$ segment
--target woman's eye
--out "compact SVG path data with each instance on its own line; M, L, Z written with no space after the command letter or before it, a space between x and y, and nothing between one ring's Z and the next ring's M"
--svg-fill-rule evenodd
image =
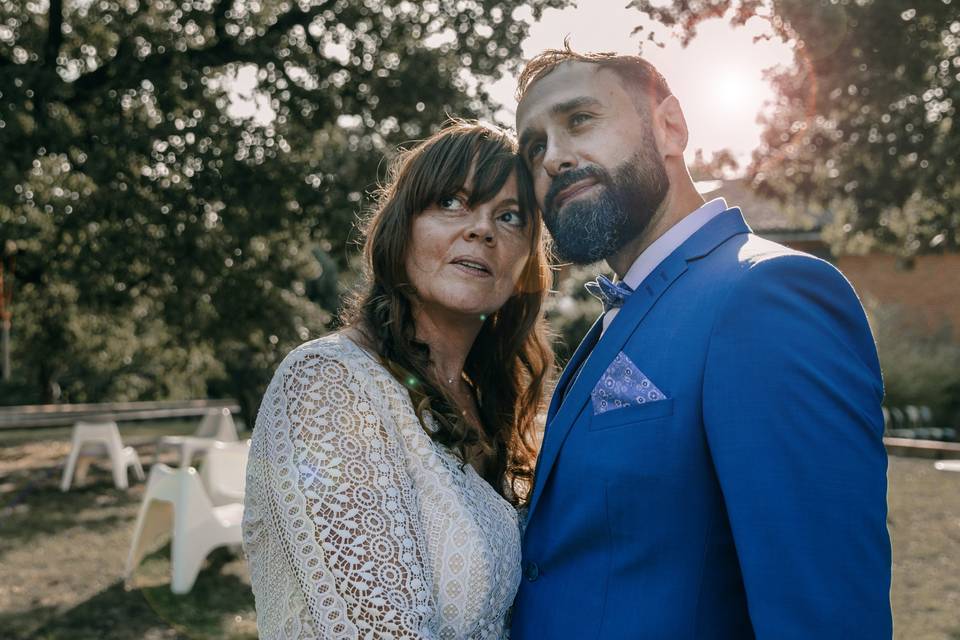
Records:
M506 211L499 216L499 219L512 226L521 227L525 226L526 220L518 211Z
M464 208L464 202L459 196L446 196L438 199L438 205L443 209L454 211L460 210Z

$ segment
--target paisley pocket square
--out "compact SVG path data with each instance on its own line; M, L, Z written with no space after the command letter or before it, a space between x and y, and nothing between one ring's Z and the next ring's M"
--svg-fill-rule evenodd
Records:
M665 399L666 397L646 375L642 373L624 353L620 352L603 374L591 393L591 397L595 416L613 410L631 406L636 406Z

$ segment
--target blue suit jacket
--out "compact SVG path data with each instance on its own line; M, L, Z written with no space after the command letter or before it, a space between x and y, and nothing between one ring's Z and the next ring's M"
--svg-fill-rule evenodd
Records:
M597 321L561 375L549 413L523 543L524 575L512 617L513 640L619 638L665 640L738 638L877 640L892 637L889 597L891 559L886 523L886 456L882 441L882 380L874 342L859 300L844 277L827 262L753 236L737 208L716 216L666 259L635 291L599 341L601 322ZM621 350L668 398L594 415L589 393Z

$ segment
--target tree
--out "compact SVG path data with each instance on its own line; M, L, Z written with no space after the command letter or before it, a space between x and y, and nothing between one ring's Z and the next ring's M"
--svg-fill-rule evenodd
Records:
M695 181L708 180L719 180L728 178L736 174L740 170L740 165L733 153L727 149L720 150L712 154L708 161L705 156L702 149L697 149L693 160L689 166L690 175Z
M0 240L15 242L17 252L14 351L18 393L2 401L163 397L220 388L238 398L249 422L273 367L291 346L321 332L331 319L330 284L338 269L324 268L324 256L345 267L354 219L382 165L382 156L402 141L421 138L450 114L475 115L491 112L484 86L516 61L528 25L513 18L515 8L528 4L536 15L567 0L348 1L118 0L13 0L0 7ZM260 105L259 113L237 115L234 79L250 71L256 81L251 99Z
M796 49L794 67L769 71L778 97L772 112L766 117L762 145L754 154L749 173L761 193L782 199L830 208L836 217L832 234L840 249L886 248L907 255L960 247L960 163L954 158L960 145L960 129L953 126L960 97L960 23L956 3L946 0L883 2L875 0L675 0L662 2L635 0L630 4L657 22L673 28L685 44L694 37L702 20L725 17L737 26L756 16L768 19L773 33Z

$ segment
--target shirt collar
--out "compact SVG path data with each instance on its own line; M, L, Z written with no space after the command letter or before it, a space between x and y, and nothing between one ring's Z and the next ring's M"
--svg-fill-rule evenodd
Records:
M728 208L724 198L718 197L706 203L683 218L658 238L639 255L625 275L622 281L633 289L637 288L644 279L665 259L708 222Z

